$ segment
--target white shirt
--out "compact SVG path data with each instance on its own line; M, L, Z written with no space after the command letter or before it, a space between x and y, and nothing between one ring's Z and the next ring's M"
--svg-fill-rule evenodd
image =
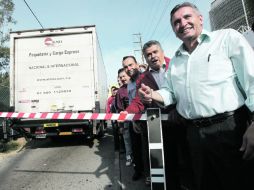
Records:
M242 35L236 31L231 29L226 29L212 32L203 31L198 40L199 43L195 50L190 54L183 49L183 45L179 48L172 60L167 73L167 79L163 85L161 90L158 91L163 98L165 106L166 105L177 103L177 109L180 114L187 119L192 119L212 116L217 114L235 110L245 104L253 113L254 109L254 52L248 43ZM237 76L248 99L244 98L236 82Z

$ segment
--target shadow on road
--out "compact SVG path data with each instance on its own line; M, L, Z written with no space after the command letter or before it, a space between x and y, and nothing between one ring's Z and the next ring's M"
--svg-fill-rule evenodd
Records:
M55 148L61 147L80 146L85 146L95 150L94 153L96 155L100 158L100 163L94 171L68 171L46 170L48 171L42 170L35 170L17 169L14 171L18 173L41 174L60 174L82 175L86 178L85 176L93 176L97 178L100 184L101 179L108 181L109 182L101 182L102 189L107 190L120 189L119 183L118 178L119 180L119 165L115 164L114 140L112 133L112 128L108 127L105 132L104 136L95 138L92 140L88 140L83 137L73 137L75 136L69 137L64 137L53 139L41 139L43 140L37 139L28 141L24 148L26 149ZM87 178L87 183L91 182L89 178Z
M17 189L21 186L25 189L28 189L33 186L38 189L41 189L47 185L50 187L47 189L66 189L67 186L72 186L73 189L110 190L117 190L126 189L141 190L145 189L143 179L142 180L134 182L130 179L133 174L133 167L126 167L125 162L124 153L119 156L119 152L114 152L114 139L112 133L112 128L108 127L103 137L94 139L92 143L81 138L73 138L65 137L56 141L51 141L50 139L38 140L33 140L28 142L25 147L26 150L22 151L10 160L5 168L0 173L0 179L5 182L0 185L0 189L10 190ZM20 180L16 180L13 184L13 176L17 179L22 179ZM51 184L55 184L54 188L52 188ZM58 184L54 182L59 181Z
M104 190L120 189L119 182L119 164L116 163L117 159L114 157L118 154L114 152L114 141L112 133L112 129L111 127L107 128L107 133L102 137L96 140L98 141L96 144L97 151L94 153L101 157L101 163L98 167L95 172L95 177L99 178L103 175L105 175L110 179L111 183L104 187Z
M93 140L89 140L84 137L80 136L65 136L61 137L57 137L50 139L51 138L45 139L32 139L27 142L24 148L28 149L45 148L59 147L74 146L87 146L91 148L94 146L94 142Z

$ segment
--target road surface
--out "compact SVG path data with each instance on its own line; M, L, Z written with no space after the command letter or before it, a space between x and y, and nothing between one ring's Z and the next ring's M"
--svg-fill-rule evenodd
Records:
M24 148L16 154L6 157L0 161L0 190L45 190L43 189L52 190L80 190L114 190L119 189L136 190L147 190L151 188L144 186L144 178L134 183L131 179L133 172L133 167L125 167L124 155L114 151L113 137L111 134L111 128L109 127L104 137L99 139L94 139L92 143L83 140L78 138L67 138L57 141L44 140L28 142Z

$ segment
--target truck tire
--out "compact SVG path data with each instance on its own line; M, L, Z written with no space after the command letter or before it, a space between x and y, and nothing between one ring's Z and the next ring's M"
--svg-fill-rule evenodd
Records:
M97 132L98 130L97 137L99 137L100 138L104 136L105 132L104 134L104 126L101 122L97 124Z
M0 152L2 152L6 151L6 147L4 142L0 141Z

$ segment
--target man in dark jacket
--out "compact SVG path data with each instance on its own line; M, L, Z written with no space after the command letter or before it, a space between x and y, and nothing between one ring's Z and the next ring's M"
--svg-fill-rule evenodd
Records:
M118 72L118 75L121 81L122 85L119 89L116 95L116 103L118 112L120 112L126 109L126 108L129 104L129 100L128 95L127 86L130 80L130 76L127 73L124 68L120 68ZM126 166L131 166L132 162L132 153L133 155L131 139L129 128L128 125L130 123L126 122L123 122L125 123L119 123L120 130L123 136L124 143L125 147L126 155Z

